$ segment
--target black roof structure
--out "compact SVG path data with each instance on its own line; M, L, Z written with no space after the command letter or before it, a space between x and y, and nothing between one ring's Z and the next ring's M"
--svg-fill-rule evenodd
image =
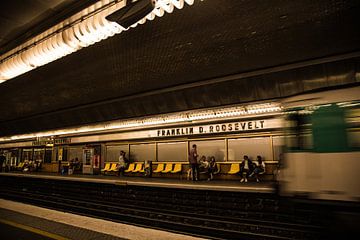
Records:
M195 0L194 4L134 28L0 84L0 136L40 131L124 118L130 118L171 112L280 98L308 91L359 84L360 54L360 0L310 0L292 1L274 0L270 1L252 0ZM84 1L81 6L75 1L55 1L59 6L43 6L42 21L24 25L6 22L6 12L2 6L0 17L2 22L0 48L2 54L14 43L19 43L80 8L95 1ZM30 2L38 5L40 1L26 1L30 9L12 9L12 17L20 16L26 11L31 16L41 9L32 8ZM15 6L23 1L10 1Z

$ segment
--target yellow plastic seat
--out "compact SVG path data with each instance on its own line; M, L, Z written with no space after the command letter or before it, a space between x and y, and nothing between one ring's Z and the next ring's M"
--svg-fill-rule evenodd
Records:
M128 169L123 172L133 172L135 169L135 163L130 163Z
M161 172L163 173L168 173L172 171L173 163L166 163L165 169Z
M21 170L24 166L24 162L20 162L16 168L16 169Z
M106 163L104 168L100 170L102 171L100 172L104 172L110 170L111 163Z
M113 163L112 162L111 167L108 171L111 171L109 172L113 171L117 171L118 170L117 167L117 163Z
M182 171L182 164L181 163L177 163L174 165L174 169L170 172L173 173L178 173Z
M135 168L132 172L136 173L137 172L141 172L141 171L143 168L143 163L136 163L136 167Z
M165 166L165 164L163 163L159 163L158 165L157 163L157 168L152 172L154 173L158 173L163 171Z
M236 174L240 172L240 164L238 163L232 163L230 167L230 170L226 173L229 174Z

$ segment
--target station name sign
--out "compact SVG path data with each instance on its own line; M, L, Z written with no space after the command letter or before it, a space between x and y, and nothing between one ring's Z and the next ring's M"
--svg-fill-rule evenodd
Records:
M257 131L263 131L267 129L278 129L283 127L281 118L268 118L266 119L254 119L246 121L237 121L222 123L186 126L169 128L161 128L157 129L123 132L106 134L90 136L83 136L75 137L71 138L71 143L76 144L74 143L94 142L103 141L126 140L134 139L157 138L175 137L188 136L205 135L220 134L226 134L246 132Z
M71 141L71 139L67 138L50 139L42 139L40 138L35 141L32 142L32 145L35 146L50 146L63 144L69 144Z
M226 123L218 124L203 125L187 127L174 128L158 129L157 132L156 137L164 137L176 136L195 135L207 134L222 133L226 133L248 131L253 131L281 127L280 120L278 119L263 119L265 120L242 121Z

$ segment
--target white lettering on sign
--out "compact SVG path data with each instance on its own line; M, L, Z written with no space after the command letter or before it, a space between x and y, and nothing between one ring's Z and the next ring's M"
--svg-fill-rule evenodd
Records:
M91 142L106 141L121 140L140 139L166 137L188 136L199 135L206 135L226 133L236 133L248 131L259 131L267 129L274 129L283 127L282 120L279 118L273 118L269 119L265 119L248 121L238 121L216 124L199 125L195 125L180 127L167 128L151 130L144 130L124 132L104 134L98 135L87 136L71 137L71 143L78 143Z
M185 135L209 134L218 133L234 132L249 131L260 130L275 127L273 120L263 120L247 121L235 122L219 124L206 125L186 127L174 128L169 128L156 130L156 137L180 136Z

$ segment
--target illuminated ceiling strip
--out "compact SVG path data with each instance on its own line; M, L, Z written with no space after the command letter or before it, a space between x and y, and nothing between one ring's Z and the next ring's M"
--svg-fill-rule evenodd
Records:
M4 137L0 137L0 142L29 139L39 137L45 137L66 135L83 133L87 133L99 131L116 130L121 130L148 127L167 124L176 124L189 123L194 121L209 120L207 121L228 118L232 118L257 115L262 114L277 113L281 112L282 108L279 103L265 103L253 105L241 106L224 107L216 109L199 110L159 115L158 116L146 117L135 119L111 121L100 124L88 125L76 128L70 128L36 133Z
M116 1L106 0L101 0L53 27L41 34L35 37L5 54L1 57L0 68L0 83L15 77L60 58L107 38L128 30L116 23L106 20L105 17L125 6L125 0ZM174 8L182 9L185 4L192 5L195 0L155 0L155 9L145 17L130 27L133 28L140 24L144 24L147 20L151 21L156 17L162 17L165 12L169 13L173 12Z

